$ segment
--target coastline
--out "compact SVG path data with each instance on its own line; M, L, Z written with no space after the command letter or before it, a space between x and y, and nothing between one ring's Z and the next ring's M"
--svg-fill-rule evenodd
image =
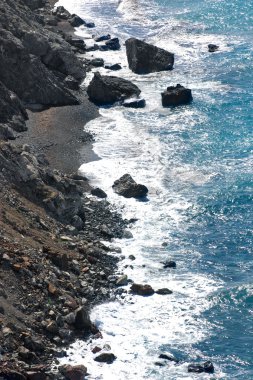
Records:
M114 273L117 263L117 258L110 254L110 249L99 241L123 236L125 223L117 213L111 211L109 203L105 200L91 199L84 194L90 192L91 188L86 178L76 174L81 164L99 159L92 150L92 136L84 130L84 124L98 116L98 109L79 90L74 93L80 104L52 106L38 112L27 110L28 119L22 133L18 133L13 143L0 141L0 211L0 263L0 282L4 289L0 294L0 314L2 328L0 332L0 377L24 379L43 379L54 378L65 379L64 370L51 373L51 363L65 354L65 350L77 337L95 339L99 331L89 318L89 311L92 306L110 299L115 284L107 279ZM51 0L49 5L53 6L56 2ZM74 30L67 27L68 33ZM45 15L50 11L46 7ZM60 29L64 29L65 21ZM52 28L57 33L57 27Z

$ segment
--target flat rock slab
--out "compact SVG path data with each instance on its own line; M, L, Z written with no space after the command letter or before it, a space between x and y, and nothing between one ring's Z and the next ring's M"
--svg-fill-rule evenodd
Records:
M146 74L155 72L170 70L173 68L174 60L174 54L150 44L135 38L131 38L125 41L127 57L129 66L132 71L138 74Z
M177 86L171 86L166 88L168 89L161 94L162 98L162 103L163 107L176 106L188 104L193 100L191 90L186 88L183 86L179 84L175 85Z

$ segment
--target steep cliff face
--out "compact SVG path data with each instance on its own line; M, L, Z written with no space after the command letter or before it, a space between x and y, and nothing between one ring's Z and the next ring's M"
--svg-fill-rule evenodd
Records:
M73 47L64 39L64 35L55 32L47 23L45 15L52 16L49 6L45 6L46 0L1 0L0 5L0 90L1 94L0 101L0 139L13 138L12 128L16 131L24 130L26 115L23 106L38 104L45 106L57 106L78 104L78 98L64 85L64 79L69 76L80 82L85 76L85 70L82 63L76 56ZM37 7L44 7L43 12Z

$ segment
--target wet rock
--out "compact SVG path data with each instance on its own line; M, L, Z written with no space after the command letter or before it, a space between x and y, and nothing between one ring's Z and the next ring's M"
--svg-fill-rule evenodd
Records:
M193 100L191 90L186 88L183 86L179 84L175 85L177 86L173 86L167 87L167 90L162 93L162 103L163 107L175 106L188 104Z
M143 99L128 99L124 101L123 105L124 107L133 108L143 108L146 106L146 102L145 99L141 98Z
M106 41L111 39L111 35L109 34L100 36L94 38L95 41L98 42Z
M93 59L89 62L90 64L91 65L95 67L103 67L104 65L104 60L101 58L97 58Z
M133 283L131 287L131 292L134 294L144 296L150 296L154 294L155 293L153 288L150 285L146 284L139 284Z
M59 372L64 375L67 380L83 380L84 377L87 373L87 368L83 365L73 365L75 366L69 365L64 365L59 367Z
M99 355L94 358L94 360L98 362L110 364L114 362L113 361L117 358L116 357L113 353L103 353Z
M135 95L138 96L141 92L139 88L135 85L129 81L124 79L112 76L102 76L97 71L94 76L87 89L87 92L91 101L99 105L113 104L118 101L122 101Z
M126 50L129 67L132 71L138 74L145 74L149 73L167 70L171 70L173 68L174 60L174 54L167 51L142 41L135 38L131 38L126 41Z
M138 198L142 198L146 196L148 192L148 190L146 186L141 184L137 184L129 174L126 174L122 176L122 177L115 181L112 187L114 191L118 194L127 198L132 198L130 197Z
M212 363L213 362L208 361L202 364L192 364L188 365L188 372L199 373L204 373L202 372L209 373L214 373L214 367Z
M97 346L96 346L92 349L92 353L95 354L103 350L101 349L103 348L101 348Z
M69 21L70 25L74 27L78 27L82 25L85 25L85 21L80 17L76 15L71 15L73 16Z
M107 65L103 66L106 68L104 69L108 69L112 71L117 71L122 69L122 66L120 64L116 63L117 64Z
M208 47L208 51L210 52L214 52L218 50L219 48L219 46L214 44L209 44Z
M86 22L85 25L87 28L95 28L95 23L93 22Z
M110 50L118 50L120 49L120 45L119 40L118 38L113 38L105 42L106 47Z
M159 294L160 295L168 295L173 293L172 291L167 288L160 288L162 289L158 289L155 293Z
M102 199L107 197L107 195L102 189L98 188L94 188L91 190L91 194L99 198L103 198Z
M79 307L75 312L75 320L74 324L76 329L81 330L89 331L92 329L92 325L88 311L82 306L83 307Z
M176 262L174 261L168 260L170 261L166 261L163 263L163 267L164 269L169 268L176 268Z
M128 258L133 261L134 260L137 258L133 255L129 255Z

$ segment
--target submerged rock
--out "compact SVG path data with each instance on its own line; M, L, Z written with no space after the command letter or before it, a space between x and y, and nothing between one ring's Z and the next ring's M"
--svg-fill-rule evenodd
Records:
M188 365L188 372L199 373L204 373L202 372L209 373L214 373L214 367L211 361L208 361L202 364L192 364Z
M174 106L182 105L190 103L193 100L191 90L186 88L183 86L179 84L175 85L177 86L173 86L167 87L167 90L162 93L162 103L163 107Z
M138 96L141 92L139 88L131 82L127 80L120 78L112 76L102 76L97 71L94 76L87 89L87 92L91 101L99 105L113 104L118 101L122 101L135 95Z
M150 296L154 294L155 293L153 288L150 285L146 284L139 284L133 283L131 287L131 292L134 294L144 296Z
M164 265L163 267L164 269L169 268L176 268L176 262L174 261L168 260L170 261L166 261L162 264Z
M148 192L148 188L144 185L140 184L137 184L133 179L130 174L126 174L122 176L122 177L115 181L112 187L114 191L118 194L127 198L132 198L130 197L137 198L142 198L146 196Z
M129 67L132 71L138 74L144 74L161 71L167 70L171 70L173 68L174 60L174 54L150 44L135 38L131 38L126 41L126 50Z

